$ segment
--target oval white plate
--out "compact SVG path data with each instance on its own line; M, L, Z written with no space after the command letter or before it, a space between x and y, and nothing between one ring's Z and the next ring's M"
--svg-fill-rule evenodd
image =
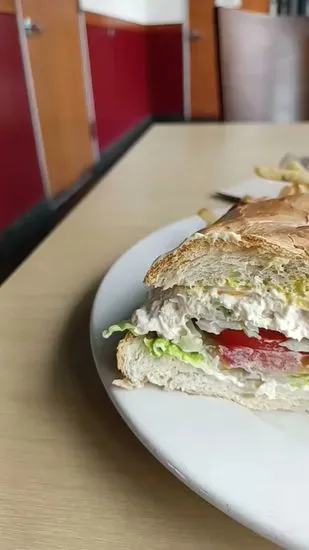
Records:
M257 177L253 177L240 183L230 187L219 190L220 195L223 195L237 199L240 199L247 195L255 199L262 197L274 198L278 198L279 194L282 189L289 184L286 182L281 182L269 180Z
M177 245L188 235L202 227L202 221L195 216L158 230L138 243L125 253L112 267L101 284L94 303L91 320L91 340L94 357L101 379L114 404L129 426L148 449L180 479L205 499L240 522L281 545L290 548L309 548L308 500L309 496L309 415L286 413L260 413L248 410L228 401L176 393L168 393L154 387L149 386L141 390L128 391L112 386L112 381L115 376L115 348L117 339L104 341L101 336L101 331L112 323L129 317L133 310L145 300L146 290L142 282L144 275L154 258Z

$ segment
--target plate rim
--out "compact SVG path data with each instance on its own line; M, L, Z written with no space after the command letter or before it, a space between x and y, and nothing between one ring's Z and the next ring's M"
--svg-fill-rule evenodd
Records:
M243 194L236 193L234 190L239 187L243 185L250 184L254 185L254 183L262 182L266 182L272 186L275 185L278 189L278 195L279 195L280 191L290 183L287 182L279 181L262 178L254 174L253 176L240 181L228 187L224 187L223 189L218 189L217 193L220 196L233 199L235 201L243 199ZM274 196L269 196L268 198L273 200ZM257 198L254 192L253 198ZM279 196L276 197L274 198L279 198Z

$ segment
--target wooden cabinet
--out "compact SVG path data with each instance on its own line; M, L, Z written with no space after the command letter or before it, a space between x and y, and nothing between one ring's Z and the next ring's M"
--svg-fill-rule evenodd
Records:
M19 0L0 0L0 146L1 172L0 195L0 232L46 196L53 197L70 188L95 160L95 144L91 135L92 121L88 98L90 94L83 63L82 16L78 11L76 0L52 0ZM33 32L26 33L23 22L29 18L34 25Z
M25 79L21 55L16 18L14 14L6 13L0 13L0 149L1 169L0 192L0 231L13 222L43 197L43 190L37 157Z
M81 22L76 0L24 0L20 0L21 10L19 17L28 18L33 22L34 30L25 35L25 56L28 57L34 92L32 99L38 114L38 140L41 140L41 153L44 170L43 176L47 194L54 196L69 188L94 161L94 151L92 147L91 122L87 108L86 85L83 63L80 27Z
M148 74L152 114L156 115L172 115L181 116L183 112L183 78L182 25L178 24L170 25L151 25L147 30L148 68Z
M121 22L102 16L89 13L86 18L89 51L96 118L100 149L106 148L116 139L150 113L150 103L148 83L147 51L146 34L145 27L138 25L133 25L127 22Z
M136 124L150 113L150 103L148 79L147 33L144 27L137 26L131 29L127 28L117 29L115 32L115 39L114 43L115 53L115 86L116 98L115 113L117 113L117 133L120 135Z
M87 29L88 43L94 99L98 137L100 150L106 148L117 136L117 124L115 120L115 49L113 36L108 29L97 25L87 24Z

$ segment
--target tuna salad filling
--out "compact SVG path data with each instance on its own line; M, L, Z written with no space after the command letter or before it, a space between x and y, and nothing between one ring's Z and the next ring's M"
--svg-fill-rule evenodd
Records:
M168 290L154 289L150 291L147 303L135 311L131 319L112 326L103 333L104 338L115 332L128 330L133 334L142 338L147 351L154 357L170 357L178 359L194 367L202 369L209 374L237 386L241 392L247 392L259 395L266 393L270 399L292 390L298 393L309 391L309 296L307 286L275 287L268 282L256 280L252 284L240 283L234 284L229 280L215 288L199 284L189 287L176 286Z
M177 287L164 291L156 289L150 293L148 302L133 314L132 321L136 328L136 334L146 334L150 331L154 331L168 339L178 341L188 329L188 321L194 319L198 328L211 334L219 334L225 329L242 330L249 336L259 337L259 328L274 330L280 332L288 338L299 342L304 339L309 339L309 303L308 309L289 299L281 292L275 289L263 290L257 289L237 289L221 287L209 289L195 284L194 288Z

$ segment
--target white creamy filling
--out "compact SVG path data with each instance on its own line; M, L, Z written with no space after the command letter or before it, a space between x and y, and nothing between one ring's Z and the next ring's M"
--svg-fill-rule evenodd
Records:
M286 341L279 344L291 351L300 352L308 352L309 354L309 341L308 339L304 339L299 342L295 340L289 339Z
M221 240L225 242L237 242L241 241L241 235L238 234L233 231L223 230L212 230L211 232L207 233L205 233L197 232L187 239L190 240L203 239L212 243L212 244L219 240Z
M308 399L309 384L298 387L297 385L287 381L280 381L273 379L269 378L269 380L264 381L258 388L255 392L255 396L260 396L264 395L270 399L275 399L279 397L283 398L288 396L292 391L295 395L295 397Z
M274 330L280 332L290 339L298 341L309 338L309 311L295 304L288 303L284 295L275 290L258 289L244 292L227 289L214 288L206 290L202 287L196 286L191 288L177 287L164 291L157 289L152 292L149 303L137 310L131 319L136 326L136 334L144 334L154 331L170 340L179 342L182 336L190 332L187 325L188 321L195 319L199 328L210 333L218 334L225 329L244 330L248 335L258 337L258 329L261 328Z

